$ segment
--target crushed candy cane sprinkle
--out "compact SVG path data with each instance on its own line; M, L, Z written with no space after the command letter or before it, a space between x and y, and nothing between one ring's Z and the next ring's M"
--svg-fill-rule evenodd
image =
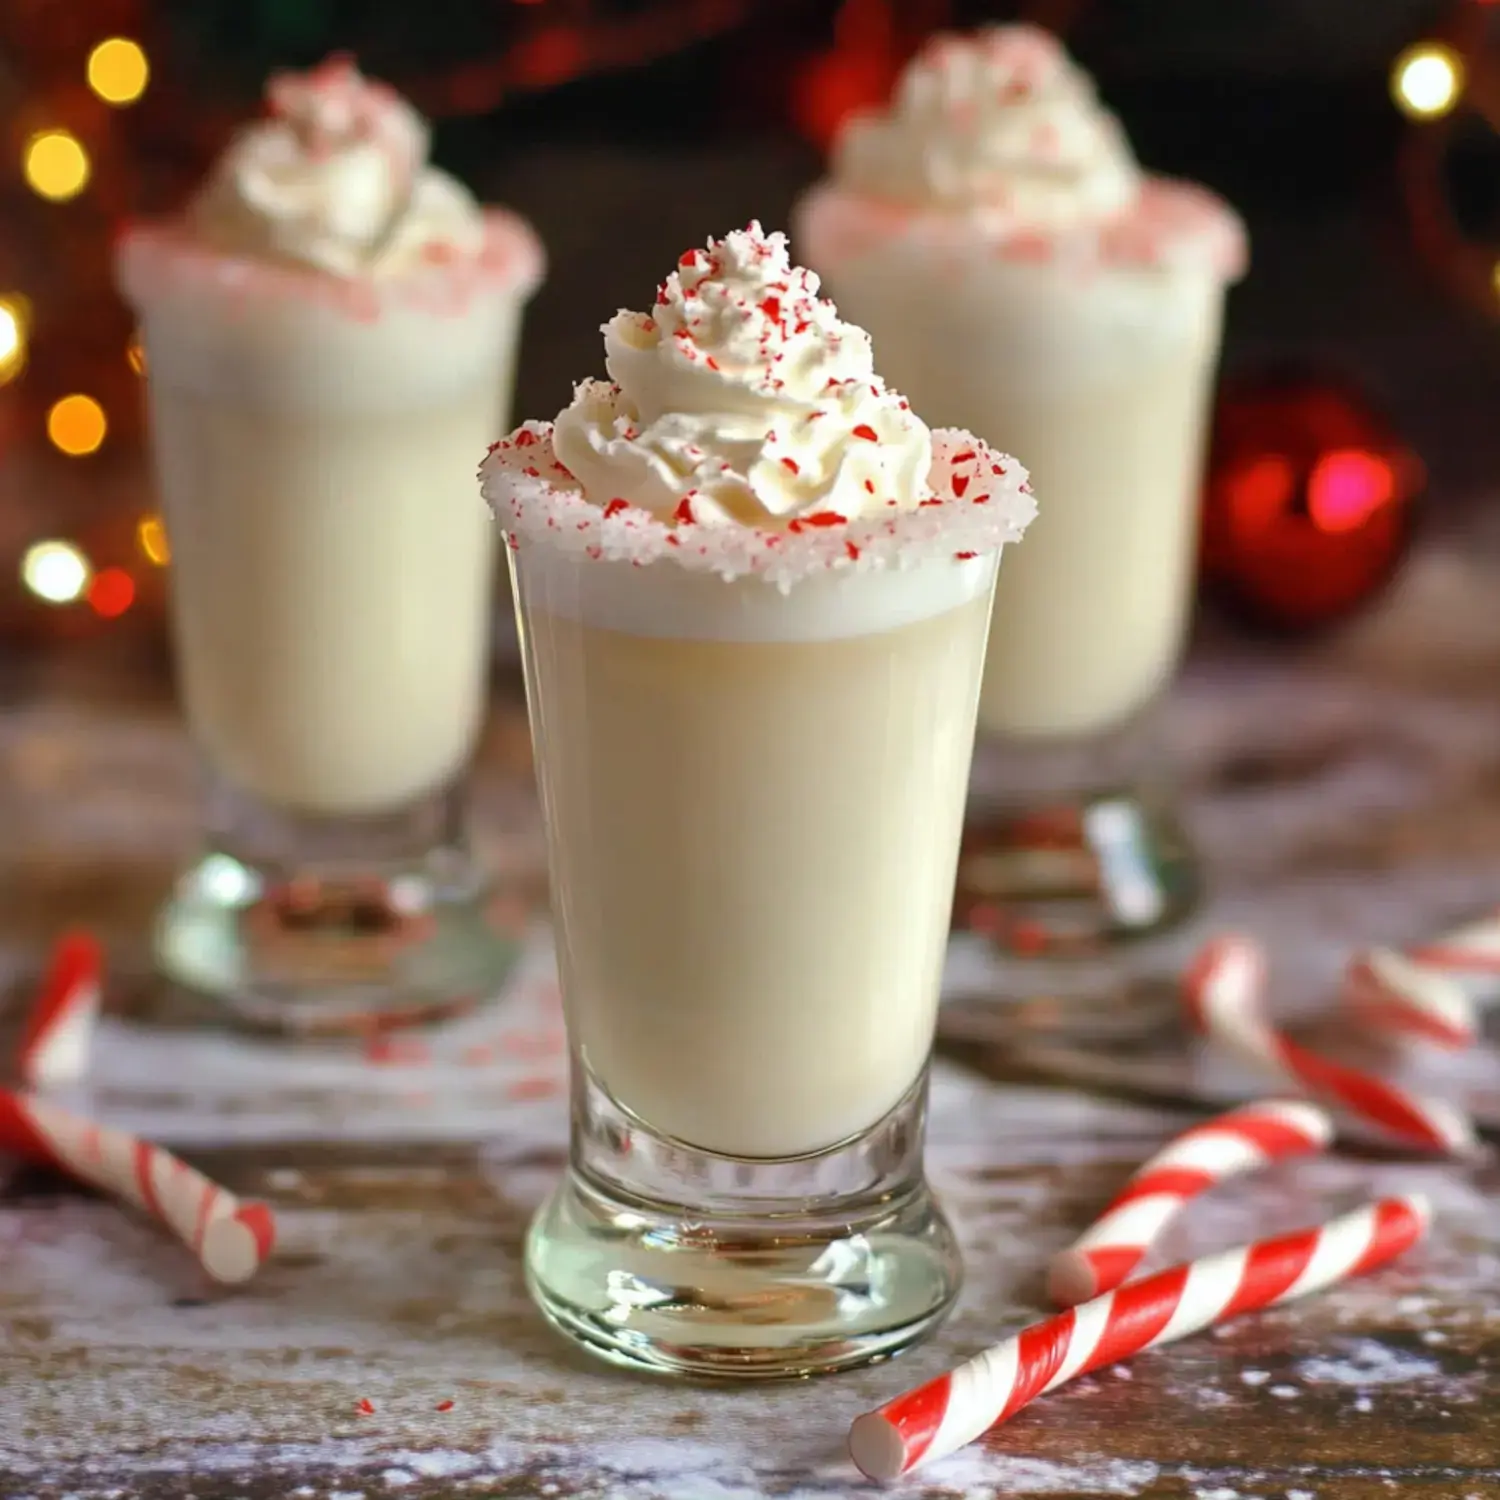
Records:
M820 296L817 275L790 264L785 236L751 225L685 254L661 287L651 314L622 311L604 326L608 381L585 380L554 424L531 422L493 446L481 469L484 493L515 547L539 540L599 559L648 563L668 556L683 566L734 577L755 573L783 585L832 567L897 565L942 556L979 556L1017 539L1035 513L1025 469L960 431L930 432L906 401L875 375L869 337Z

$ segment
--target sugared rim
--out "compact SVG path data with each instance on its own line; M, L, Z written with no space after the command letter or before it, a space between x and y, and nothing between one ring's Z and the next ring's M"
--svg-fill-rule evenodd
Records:
M729 580L752 575L784 588L808 577L840 569L885 569L945 558L967 560L1018 540L1037 510L1025 468L959 429L935 429L928 495L917 507L848 518L828 510L789 521L784 529L677 523L615 498L601 505L585 496L572 475L555 457L551 423L532 421L493 445L480 470L482 492L514 549L536 544L591 560L645 565L665 561L693 571L715 573Z
M877 198L828 180L811 189L796 210L798 234L811 260L823 266L835 266L902 239L965 255L986 254L1011 262L1165 270L1194 269L1206 271L1229 283L1238 280L1248 268L1248 242L1242 219L1226 202L1202 185L1154 175L1145 179L1139 196L1127 211L1102 222L1047 231L987 221L982 211L948 211Z
M122 229L115 246L120 286L130 301L140 304L186 284L210 287L245 300L297 300L332 307L362 322L377 318L386 307L401 306L442 313L461 314L479 292L502 289L524 298L536 289L545 272L545 254L540 240L527 221L506 208L485 207L483 241L476 253L462 253L438 241L428 248L425 264L389 277L344 278L310 267L231 254L205 244L182 218L132 221Z

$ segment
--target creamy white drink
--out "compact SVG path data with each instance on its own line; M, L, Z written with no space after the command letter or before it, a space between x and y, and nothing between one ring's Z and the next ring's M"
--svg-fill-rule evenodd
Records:
M1174 673L1183 643L1190 599L1198 483L1225 285L1244 269L1244 234L1232 210L1201 188L1141 174L1118 123L1050 34L1019 25L936 39L909 65L889 110L851 119L838 142L830 179L807 195L793 219L797 243L846 311L871 331L880 366L930 419L964 427L1023 454L1047 503L997 592L980 712L981 727L1017 739L1070 738L1112 728L1146 704Z
M552 428L530 423L497 447L485 464L485 489L512 543L568 1022L579 1061L614 1102L662 1138L720 1155L766 1159L820 1152L873 1127L919 1085L931 1045L992 587L1000 545L1017 537L1034 509L1019 465L961 433L934 433L873 373L869 338L818 297L817 278L789 264L784 237L751 227L683 257L648 315L623 311L605 327L609 382L585 381Z
M173 553L174 631L183 702L191 732L213 770L233 787L281 810L319 816L384 814L451 782L471 754L482 715L494 557L492 524L473 492L473 464L508 409L521 308L541 277L541 251L529 228L505 211L482 208L459 182L427 163L427 125L388 88L361 78L350 62L332 61L310 74L272 79L269 118L242 131L180 221L132 226L119 246L119 280L140 317L148 361L154 455Z

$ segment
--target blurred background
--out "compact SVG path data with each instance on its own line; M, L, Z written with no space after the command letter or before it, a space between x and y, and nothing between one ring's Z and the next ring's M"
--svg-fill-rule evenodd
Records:
M1237 205L1250 223L1253 270L1232 297L1219 434L1206 501L1205 585L1244 623L1285 633L1323 628L1376 598L1420 528L1457 528L1500 549L1500 418L1500 6L1469 0L1057 0L1025 7L926 0L2 0L0 21L0 649L14 660L122 640L159 651L169 541L156 515L142 458L141 355L109 274L112 231L124 217L179 207L238 122L257 111L265 73L343 50L411 96L436 123L436 161L533 220L549 250L551 274L529 313L517 390L518 415L551 415L569 398L572 379L600 371L599 323L619 305L639 305L681 249L754 216L780 226L845 113L883 99L904 60L932 29L1023 17L1054 27L1096 77L1148 168L1205 181Z

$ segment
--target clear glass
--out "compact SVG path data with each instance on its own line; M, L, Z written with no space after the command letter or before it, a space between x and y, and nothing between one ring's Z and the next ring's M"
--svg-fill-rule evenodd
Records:
M172 627L182 706L208 780L205 846L160 916L155 945L162 971L247 1022L292 1031L363 1028L449 1013L494 994L514 959L513 943L486 920L487 882L463 832L464 776L483 722L495 567L495 531L476 493L475 464L505 420L520 302L511 292L481 291L463 316L394 303L367 317L284 292L247 292L202 279L164 284L139 308L148 366L153 453L172 556Z
M1019 921L1037 958L1039 933L1061 957L1084 930L1095 948L1168 928L1189 910L1198 877L1171 808L1170 775L1151 739L1151 708L1180 666L1193 596L1197 513L1208 411L1220 341L1224 286L1207 272L1020 264L989 256L949 275L914 276L908 247L831 270L824 278L845 314L872 331L886 376L931 423L963 427L1019 457L1030 470L1041 507L997 592L979 715L980 734L1004 755L1003 793L975 803L987 848L1010 851L1004 881L1015 903L1005 930ZM1053 834L1061 827L1073 847L1059 856ZM1113 876L1128 866L1146 872L1121 884Z
M511 556L538 774L546 822L560 969L574 1073L570 1169L528 1236L528 1283L547 1317L591 1349L618 1362L672 1372L759 1377L806 1374L882 1358L918 1338L944 1315L960 1284L956 1245L922 1175L925 1080L946 945L995 559L807 579L785 595L755 578L729 583L662 563L639 569L532 547Z

